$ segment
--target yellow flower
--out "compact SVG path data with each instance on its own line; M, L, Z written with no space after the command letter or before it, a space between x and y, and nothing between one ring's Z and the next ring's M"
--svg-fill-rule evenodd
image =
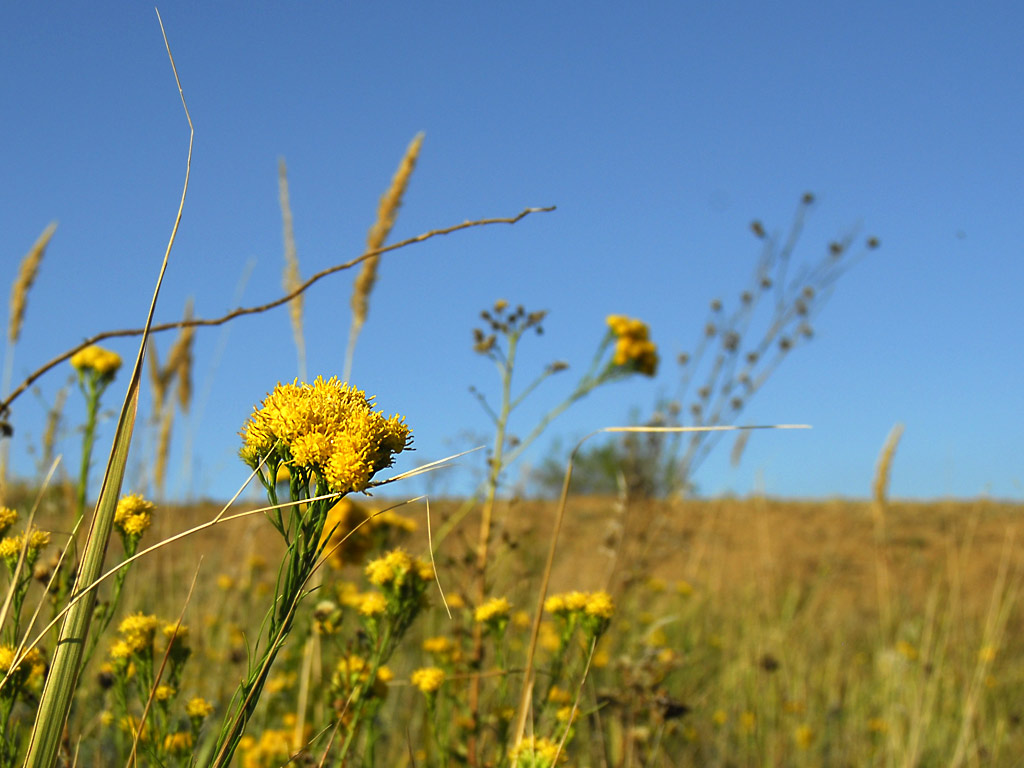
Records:
M253 413L243 428L241 456L254 469L265 456L276 450L280 461L293 464L293 469L312 470L326 482L331 491L342 493L365 490L376 472L392 465L394 455L406 449L411 441L411 431L400 416L387 417L373 409L372 398L367 398L364 392L332 378L326 381L318 377L313 384L278 384Z
M649 340L649 327L642 321L619 315L610 315L606 320L612 334L616 337L616 343L612 363L616 367L630 368L647 376L653 376L656 372L659 360L656 345Z
M564 753L560 753L558 743L550 739L543 737L539 738L531 736L525 739L511 749L509 753L510 760L517 763L522 768L550 768L555 765L556 760L562 762L567 761L567 757Z
M586 614L593 617L604 619L611 619L614 611L614 604L610 595L607 592L601 591L588 594L584 610Z
M191 732L176 732L166 735L164 741L164 749L169 752L176 754L182 755L190 752L193 746L193 738Z
M509 601L505 598L492 598L475 609L474 616L475 621L481 623L495 623L509 616L511 608Z
M156 689L154 693L154 699L157 701L166 701L174 697L177 692L175 688L169 685L161 684Z
M200 697L194 697L187 702L185 707L186 715L191 719L203 720L213 712L213 706L206 700Z
M437 655L443 655L449 653L453 648L453 642L448 636L436 636L424 640L422 644L422 648L425 652Z
M372 592L362 595L358 609L359 613L365 616L370 617L377 616L385 613L387 606L387 601L383 594L376 592Z
M445 678L445 672L441 669L437 667L428 667L415 670L411 675L410 680L411 684L416 687L425 694L435 693L443 682Z
M13 573L25 542L25 534L20 534L13 537L6 537L0 541L0 556ZM49 532L37 529L33 529L28 535L28 542L25 555L25 566L31 568L38 558L39 551L49 545L51 536Z
M76 370L83 372L89 370L95 371L98 375L112 378L113 374L120 368L122 361L118 354L95 345L91 345L74 354L69 361Z
M130 653L140 653L146 650L151 650L154 636L159 624L155 615L147 615L138 613L123 619L118 628Z
M0 506L0 535L6 532L18 519L18 512L12 508Z
M114 525L128 537L138 539L150 525L152 513L155 508L154 504L146 500L139 494L132 494L122 497L118 502L114 518Z

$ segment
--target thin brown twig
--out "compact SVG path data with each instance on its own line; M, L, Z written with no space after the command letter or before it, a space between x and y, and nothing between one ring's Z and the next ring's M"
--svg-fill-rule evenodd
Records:
M315 283L328 275L351 268L372 257L441 236L474 227L503 223L513 225L532 213L556 211L556 206L526 208L514 217L480 219L426 232L391 245L367 251L355 259L327 268L315 274L290 292L269 303L251 307L238 308L220 317L211 319L198 318L152 325L148 331L152 334L177 328L218 326L242 316L261 313L285 304L304 292ZM30 375L0 403L0 413L4 413L13 401L44 374L86 347L107 339L137 336L143 334L143 329L136 328L102 332L86 339L76 346L55 357Z

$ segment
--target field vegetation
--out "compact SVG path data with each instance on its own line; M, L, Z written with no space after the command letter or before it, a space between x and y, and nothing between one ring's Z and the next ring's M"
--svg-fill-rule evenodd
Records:
M794 251L815 197L804 194L789 229L780 237L751 222L759 253L750 279L730 301L714 298L690 353L665 361L645 321L610 313L591 360L564 401L551 403L536 424L520 423L521 403L544 397L547 378L578 374L559 359L536 371L520 371L516 353L545 327L547 311L489 298L466 342L498 372L496 384L471 390L493 425L479 488L460 499L406 498L400 481L436 466L389 475L395 457L413 445L415 425L347 380L361 328L368 322L379 260L389 251L472 227L515 223L544 209L445 227L391 245L387 242L424 143L416 136L384 193L361 256L302 280L293 238L286 165L280 164L285 296L216 318L197 317L190 303L180 323L153 324L161 274L144 327L97 334L50 361L12 389L9 379L33 281L56 229L49 226L29 251L13 284L1 408L4 438L18 428L17 401L38 378L61 368L74 371L77 388L60 390L41 442L37 477L12 477L0 463L0 555L4 584L0 621L0 765L277 766L281 765L494 766L1009 766L1022 764L1020 552L1016 544L1021 507L991 501L892 503L887 488L901 430L889 435L867 501L692 498L699 464L729 432L737 462L751 429L800 425L744 426L742 412L791 353L814 338L812 322L843 273L879 242L850 234L825 245L818 258L800 262ZM262 508L232 500L187 506L161 500L176 416L190 408L194 370L192 340L202 328L288 305L300 371L304 371L303 294L311 284L356 267L348 350L340 375L267 382L267 394L239 429L239 457L267 497ZM510 471L565 410L597 389L668 367L678 372L679 387L629 427L605 426L537 469L532 478L554 498L516 499ZM80 395L87 405L76 469L60 471L53 444L67 397ZM140 337L134 365L97 344L114 336ZM144 380L153 406L128 461ZM166 269L188 190L188 173L164 260ZM99 413L124 396L116 423L100 424ZM98 484L89 468L113 445ZM161 354L158 333L175 329L179 335Z

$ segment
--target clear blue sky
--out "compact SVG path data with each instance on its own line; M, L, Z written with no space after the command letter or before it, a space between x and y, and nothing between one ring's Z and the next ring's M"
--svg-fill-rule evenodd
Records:
M726 442L695 479L703 492L866 496L878 450L895 421L907 424L893 470L892 492L904 497L971 496L1024 497L1021 306L1024 279L1024 64L1020 41L1024 12L1018 3L951 4L871 2L857 3L413 3L167 3L161 9L196 129L191 189L157 313L160 320L177 319L189 295L204 318L233 309L241 276L255 260L240 303L253 305L280 295L283 258L276 167L279 155L287 159L302 276L359 255L379 198L412 136L425 131L423 151L392 241L473 218L512 215L529 206L557 205L559 210L507 226L465 232L385 256L352 376L386 411L406 414L419 448L399 469L467 447L488 425L467 387L496 390L493 367L469 349L477 311L499 298L550 311L545 336L526 340L520 382L551 359L566 359L578 374L586 367L609 312L647 319L667 361L695 344L713 297L735 303L760 247L747 228L754 217L782 232L806 189L819 199L796 254L815 261L829 241L859 226L883 245L843 278L816 323L816 338L787 361L744 414L744 422L809 422L810 432L757 433L738 469L729 468ZM0 10L4 204L0 208L5 286L30 245L52 218L61 222L31 294L13 382L95 331L141 325L180 195L188 133L153 9L144 3L6 4ZM287 313L281 310L198 335L196 403L175 434L169 491L226 497L244 476L235 436L255 401L298 370ZM310 374L342 374L353 272L320 282L306 298ZM626 381L599 391L557 421L551 434L569 438L628 419L674 387L676 368L667 363L656 380ZM14 404L14 468L28 472L45 406L71 369L66 365ZM572 370L539 389L517 423L522 432L576 382ZM82 407L73 393L62 448L74 467ZM436 487L468 488L470 470L456 470ZM117 409L128 376L122 374L106 402ZM109 420L101 427L101 462L113 431ZM109 345L133 358L134 341ZM145 434L139 433L136 457L146 460ZM188 442L192 472L181 470Z

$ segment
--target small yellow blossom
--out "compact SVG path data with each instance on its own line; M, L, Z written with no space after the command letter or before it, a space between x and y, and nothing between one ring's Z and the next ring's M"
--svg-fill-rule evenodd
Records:
M193 697L186 703L185 710L187 716L191 719L202 720L209 716L213 711L213 706L206 700L201 697Z
M559 751L559 743L544 737L539 738L530 736L511 749L508 758L522 768L552 768L556 761L561 762L567 761L567 757L564 753Z
M435 693L444 681L445 677L445 671L437 667L428 667L415 670L411 675L410 680L411 684L416 687L425 694Z
M11 526L17 522L18 518L18 514L16 510L8 507L0 506L0 535L3 535Z
M387 608L387 601L383 594L376 592L372 592L362 595L358 609L359 613L365 616L370 617L378 616L386 612Z
M155 508L154 504L146 500L139 494L132 494L122 497L118 502L114 517L114 524L127 538L139 539L151 523L152 513Z
M989 644L981 648L978 654L979 661L983 663L991 663L996 658L997 652L996 646Z
M612 364L619 367L628 367L644 375L655 376L659 360L656 345L649 340L649 327L642 321L619 315L612 315L607 318L607 323L616 340Z
M450 638L446 636L436 636L424 640L422 644L422 648L425 652L437 655L442 655L450 653L454 646L454 644Z
M183 755L188 753L192 750L193 744L193 737L189 731L171 733L166 735L164 741L164 749L172 754Z
M728 714L722 709L717 709L712 716L712 721L715 725L720 726L725 725L728 721Z
M155 615L147 615L138 613L127 617L120 623L118 630L131 653L140 653L146 650L151 650L154 636L159 624Z
M122 363L121 357L115 353L95 345L91 345L74 354L70 360L71 365L80 372L91 370L103 377L112 377L120 367Z
M166 701L174 697L177 692L175 688L169 685L162 684L156 687L154 694L154 699L157 701Z
M477 607L474 613L474 620L479 623L496 623L508 617L511 609L511 605L507 599L503 598L492 598L483 604Z

